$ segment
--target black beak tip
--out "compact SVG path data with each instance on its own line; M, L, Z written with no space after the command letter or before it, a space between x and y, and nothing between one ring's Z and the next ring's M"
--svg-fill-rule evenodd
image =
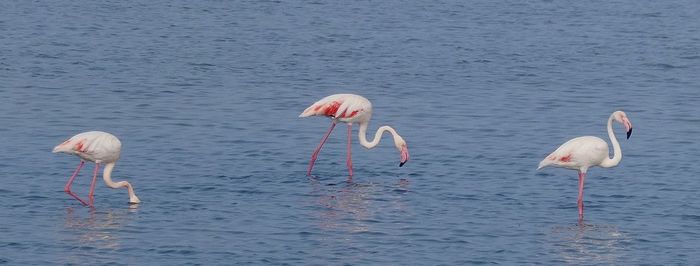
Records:
M627 139L629 139L632 133L632 128L630 128L630 129L627 133Z
M399 167L401 167L407 162L400 162Z

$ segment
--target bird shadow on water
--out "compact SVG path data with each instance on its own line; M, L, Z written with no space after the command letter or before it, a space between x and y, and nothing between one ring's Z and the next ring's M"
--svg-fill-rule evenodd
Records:
M350 233L361 233L372 232L372 224L376 222L375 212L377 207L377 201L385 201L382 195L388 190L403 192L409 191L410 182L406 179L399 179L398 184L388 186L370 182L356 182L351 178L339 183L330 183L326 184L317 178L313 176L309 178L309 182L311 189L310 195L314 196L313 201L314 208L313 215L317 220L319 229L334 231L342 231Z
M568 264L617 264L624 263L625 261L627 247L631 241L628 235L619 230L616 225L597 224L588 224L583 221L575 225L567 226L555 226L548 235L550 247L552 252L558 254L561 260Z
M102 211L92 208L88 209L68 207L66 211L64 227L68 233L68 237L64 238L62 242L71 248L71 252L62 253L66 256L61 260L66 263L84 263L86 258L98 256L97 253L114 253L116 256L116 251L123 249L120 233L125 225L129 223L131 214L137 211L137 205L132 205L126 209L110 209Z

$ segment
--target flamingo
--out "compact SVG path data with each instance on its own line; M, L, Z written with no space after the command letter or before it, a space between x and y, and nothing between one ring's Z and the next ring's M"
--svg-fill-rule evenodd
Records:
M587 171L590 167L597 166L605 168L609 168L617 166L620 162L622 158L622 154L621 149L612 127L612 122L615 121L625 126L627 139L631 136L632 130L632 125L626 114L622 111L615 111L610 116L607 123L607 131L613 146L613 157L609 159L609 150L607 142L600 138L593 136L584 136L575 138L568 141L563 144L539 163L538 170L548 166L559 167L570 169L577 170L579 175L578 190L578 205L579 221L583 221L583 191L585 178Z
M350 177L354 176L353 175L351 152L351 145L352 123L359 123L359 131L358 136L361 145L367 149L371 149L377 146L381 139L382 134L387 131L393 136L395 147L399 150L401 159L399 166L403 166L409 159L409 155L407 145L404 139L390 126L382 126L376 132L372 140L368 141L366 137L366 133L372 113L372 105L370 101L364 97L353 94L335 94L326 97L316 102L304 110L298 117L321 116L325 116L331 118L331 125L318 146L312 154L306 176L310 176L315 162L322 147L338 122L343 122L348 125L347 132L347 159L346 163L348 168Z
M111 178L111 173L116 163L120 156L121 146L121 142L114 135L104 132L98 131L82 132L74 136L53 148L53 153L65 153L78 156L82 160L65 186L64 191L84 205L93 207L94 203L94 193L96 182L96 178L100 164L105 164L103 178L107 186L111 188L117 188L126 187L130 198L129 203L134 204L140 203L139 199L134 192L133 186L128 181L113 182ZM89 198L89 203L87 203L71 191L72 184L75 178L83 166L86 161L90 161L95 163L92 182L88 196Z

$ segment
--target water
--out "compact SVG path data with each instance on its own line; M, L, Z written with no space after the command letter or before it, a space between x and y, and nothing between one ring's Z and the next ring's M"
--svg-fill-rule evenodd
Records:
M0 162L0 202L0 264L206 264L389 265L530 264L700 264L700 188L698 159L700 155L700 37L697 1L490 1L417 3L397 1L338 2L214 1L141 1L116 1L4 1L0 3ZM311 179L304 176L309 156L330 123L326 118L297 118L307 106L328 94L353 92L369 98L375 106L371 131L384 124L393 125L408 142L412 161L398 169L399 155L387 137L375 150L363 150L354 139L355 178L346 180L344 126L339 127L322 152ZM126 191L97 186L95 210L85 209L61 190L79 159L50 153L52 147L74 134L89 130L105 130L118 136L125 145L113 178L132 182L143 204L128 207ZM606 137L605 123L611 111L625 109L636 129L631 139L621 141L624 158L618 168L590 170L586 185L586 225L577 226L576 172L562 169L535 170L539 161L567 139L582 135ZM87 195L92 164L80 175L73 188L80 196Z

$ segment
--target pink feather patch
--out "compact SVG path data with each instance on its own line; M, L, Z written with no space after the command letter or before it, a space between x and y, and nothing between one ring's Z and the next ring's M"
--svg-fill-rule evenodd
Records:
M561 158L560 159L561 162L570 162L572 158L572 155L570 154L566 156Z
M341 103L337 101L333 101L332 103L328 104L324 110L324 114L327 116L334 116L341 104Z

